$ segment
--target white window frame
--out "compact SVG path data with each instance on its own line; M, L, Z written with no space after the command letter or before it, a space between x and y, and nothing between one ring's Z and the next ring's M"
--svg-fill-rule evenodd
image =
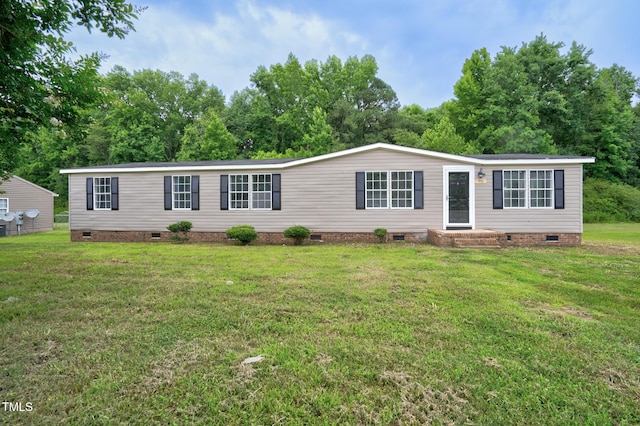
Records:
M398 170L396 171L391 171L389 178L390 196L391 204L390 208L395 209L414 209L414 199L415 195L414 188L414 170ZM397 184L403 183L405 187L394 188L394 183ZM398 176L402 173L404 173L405 178L401 180ZM405 201L405 206L398 206L400 201ZM404 197L399 197L400 193L404 193ZM407 197L406 193L410 193L409 197ZM394 179L394 174L396 175L396 179Z
M251 177L251 191L250 195L251 205L251 209L256 210L272 210L272 174L253 174Z
M258 173L254 174L229 174L228 206L230 210L272 210L273 188L273 174L269 173ZM238 188L239 184L243 187Z
M502 192L504 209L524 209L528 208L528 174L526 169L514 169L512 170L503 170L503 188ZM524 205L512 206L513 197L507 197L507 194L511 194L514 192L523 192L523 197L518 197L514 200L523 200ZM522 182L523 186L515 188L511 187L507 188L507 182L514 182L512 181ZM523 174L525 178L512 179L511 176L514 173ZM510 177L508 180L505 174L510 173Z
M389 171L365 171L365 203L366 209L387 209L389 204Z
M9 199L7 198L0 198L0 214L5 214L9 212ZM5 207L1 207L3 206L1 205L4 200L5 204Z
M528 174L529 180L529 204L531 209L554 209L554 174L552 169L531 169ZM548 183L548 186L539 187L532 182L538 182L542 181ZM541 180L538 176L535 180L531 177L535 173L538 175L543 172L546 175ZM538 197L534 197L533 192L544 193L548 196ZM539 201L543 201L545 205L540 205ZM534 200L538 201L536 206L534 206Z
M550 169L514 169L512 170L503 170L503 209L554 209L554 172ZM524 187L515 189L511 188L507 188L507 181L505 173L524 173ZM517 198L524 200L524 206L508 206L507 200L511 201L513 198L507 198L507 191L524 191L524 198ZM532 179L534 173L538 174L543 173L548 174L548 179L546 176L543 180L549 184L548 186L540 187L536 185L532 185L532 181L540 182L540 178ZM533 191L547 192L548 197L533 197ZM533 200L545 200L545 204L548 202L548 205L534 205ZM513 179L508 180L513 182Z
M191 198L192 184L192 175L172 175L172 204L173 210L191 210L192 202ZM188 183L184 180L188 177Z
M365 208L375 210L382 209L405 210L410 210L414 209L415 201L414 174L414 170L376 170L376 171L365 171ZM399 206L400 201L405 201L405 206ZM402 181L399 177L402 172L405 177ZM404 193L404 197L400 197L400 193ZM409 198L405 193L410 192ZM407 188L407 183L410 188Z
M93 182L94 186L93 190L94 206L94 210L111 210L111 190L112 192L111 183L111 177L94 177Z
M234 210L246 210L250 208L250 179L248 174L236 174L232 175L229 175L229 209ZM238 181L238 177L243 180ZM241 189L237 187L241 185Z

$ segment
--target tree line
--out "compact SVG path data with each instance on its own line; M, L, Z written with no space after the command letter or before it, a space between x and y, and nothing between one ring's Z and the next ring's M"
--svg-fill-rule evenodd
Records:
M590 60L591 50L574 42L569 48L542 35L517 47L504 47L493 56L484 48L474 51L462 66L462 74L454 87L454 98L434 108L400 104L393 88L378 76L378 65L372 55L342 59L331 55L323 62L315 59L302 63L291 53L283 63L258 67L250 77L251 85L226 98L218 88L193 74L186 78L177 72L144 69L131 71L119 66L102 76L97 71L101 58L94 54L74 62L64 59L71 49L61 37L51 37L51 31L63 34L74 16L90 28L94 27L123 38L140 11L121 0L58 0L30 4L13 0L3 4L3 14L14 14L11 23L3 15L0 28L12 27L12 32L0 31L1 56L0 109L1 167L66 196L66 179L58 174L60 168L147 161L180 161L312 156L376 142L383 142L456 154L489 153L532 153L594 156L597 162L584 168L587 176L640 188L640 106L633 102L640 93L640 81L621 65L598 69ZM29 27L46 24L41 39L28 41ZM20 22L16 4L28 9ZM40 16L39 20L29 20L30 13ZM58 11L62 4L75 7Z

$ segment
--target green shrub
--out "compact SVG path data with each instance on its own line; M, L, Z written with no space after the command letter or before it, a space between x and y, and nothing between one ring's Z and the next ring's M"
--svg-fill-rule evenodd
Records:
M257 239L258 235L253 226L247 225L239 225L230 228L226 230L226 234L227 238L239 240L244 246Z
M307 227L301 226L296 225L288 228L283 232L285 237L294 239L294 245L301 245L305 239L310 237L311 232Z
M380 243L382 243L386 241L387 229L385 228L376 228L373 232L374 234L378 239Z
M640 222L640 189L624 184L618 184L603 180L595 179L587 179L584 184L583 191L584 196L583 209L583 219L585 223L623 222Z
M189 239L188 234L192 227L192 223L187 221L182 221L170 225L166 228L172 233L170 239L176 242L184 242Z

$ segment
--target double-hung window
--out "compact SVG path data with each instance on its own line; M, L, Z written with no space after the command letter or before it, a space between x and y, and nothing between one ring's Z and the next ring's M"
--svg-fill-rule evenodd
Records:
M256 174L252 176L252 209L271 209L272 198L271 187L271 174Z
M405 208L410 209L414 208L414 171L371 171L365 173L365 196L367 209L384 209L388 208L397 209L401 209Z
M5 214L9 212L9 202L8 198L0 198L0 214Z
M263 209L267 210L272 209L272 174L244 174L242 175L229 175L229 195L230 209Z
M553 208L553 170L530 170L529 174L530 178L529 180L530 190L530 204L531 208Z
M249 175L229 175L229 186L230 208L233 209L249 209Z
M504 187L503 191L504 203L504 208L527 208L526 198L527 190L526 171L522 170L505 170L503 180Z
M177 175L169 176L164 176L164 210L189 210L196 211L200 209L200 198L199 189L200 175Z
M413 179L414 181L413 171L391 171L391 208L413 208Z
M111 177L95 177L94 180L94 210L111 210Z
M553 170L505 170L503 173L503 192L504 208L553 208L553 195L554 193Z
M86 210L110 210L114 211L119 210L119 177L86 177Z
M387 171L378 171L376 172L366 172L366 204L368 209L377 208L388 208L388 198Z
M173 210L191 210L191 175L180 175L178 176L172 176L173 188Z

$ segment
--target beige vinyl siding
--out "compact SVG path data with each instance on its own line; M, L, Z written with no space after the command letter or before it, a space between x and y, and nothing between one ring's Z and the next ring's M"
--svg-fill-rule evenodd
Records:
M234 225L247 224L254 226L258 232L280 232L292 225L306 226L315 233L330 232L370 232L379 227L386 228L389 233L416 232L443 228L443 166L471 165L467 162L383 149L373 149L293 166L269 169L225 170L188 172L138 171L132 168L122 172L69 174L70 208L70 225L72 230L139 231L164 231L169 224L184 220L193 222L193 231L222 232ZM475 228L517 232L582 232L582 165L549 165L520 165L482 166L486 176L486 183L475 183ZM565 169L565 210L543 209L493 210L492 205L492 169ZM385 209L357 210L355 204L355 173L369 171L400 171L404 170L422 171L424 175L424 209ZM220 210L220 175L279 173L281 177L281 210ZM200 211L164 211L163 176L191 174L200 176ZM86 210L86 177L119 177L119 211ZM472 183L480 166L473 168Z
M0 188L0 198L7 198L9 201L9 212L25 211L36 209L40 211L39 215L34 219L29 218L24 215L23 224L21 228L21 234L49 230L53 229L54 214L53 201L55 194L30 182L13 175L10 179L1 183ZM7 225L7 230L9 235L17 235L17 227L15 219L11 222L0 221L0 224Z
M234 225L248 224L263 232L280 232L292 225L302 225L308 227L314 232L372 232L374 228L385 227L390 232L426 231L430 227L442 227L442 160L384 150L374 150L288 168L269 170L223 171L200 171L192 173L200 176L200 211L165 211L163 200L163 176L173 174L169 172L136 172L100 174L69 174L70 208L71 213L70 224L72 230L118 230L163 231L169 224L184 220L193 222L193 231L223 231ZM425 194L424 209L413 209L355 210L355 171L420 170L424 172ZM281 173L282 210L220 210L220 175L225 174L239 174L244 173ZM119 176L119 211L108 211L86 210L86 177Z
M484 167L487 184L476 184L476 228L499 230L509 233L526 232L552 232L565 233L582 232L582 165L508 165L490 168ZM564 183L565 209L543 208L503 209L493 209L493 170L564 170Z

